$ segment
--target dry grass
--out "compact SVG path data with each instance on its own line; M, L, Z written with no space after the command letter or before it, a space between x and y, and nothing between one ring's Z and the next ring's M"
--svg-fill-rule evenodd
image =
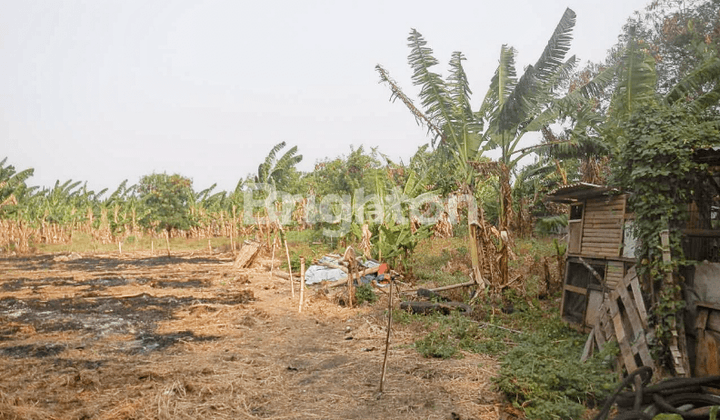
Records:
M350 309L338 306L329 296L311 290L302 314L297 314L297 299L291 299L288 280L268 276L269 260L260 260L253 268L237 272L232 267L232 255L199 259L189 254L163 263L141 265L136 262L146 254L87 256L78 262L55 262L51 259L0 259L0 359L4 374L0 379L0 418L37 419L242 419L246 418L287 419L339 418L348 419L448 419L454 413L462 419L498 419L501 401L488 379L497 372L497 361L488 356L467 353L463 359L444 360L424 359L411 348L418 334L407 326L394 325L384 395L377 396L385 335L387 296L383 294L376 305ZM54 331L46 328L42 316L33 322L19 301L31 305L34 300L74 305L115 299L125 305L138 295L153 297L145 307L133 308L136 313L159 311L162 301L169 305L163 319L104 330L86 326ZM136 351L139 331L160 335L186 333L171 345L148 351ZM8 355L7 349L18 346L63 345L61 352L41 357ZM93 288L96 280L119 277L127 281L111 287ZM251 303L234 303L233 299L250 292L257 299ZM202 287L189 287L181 283L200 280ZM247 273L250 285L238 280ZM22 278L21 287L9 287Z

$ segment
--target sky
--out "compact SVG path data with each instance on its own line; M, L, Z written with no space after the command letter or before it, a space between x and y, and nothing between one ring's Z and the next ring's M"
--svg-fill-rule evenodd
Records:
M441 63L435 70L445 75L452 51L462 51L467 58L464 64L473 93L473 108L479 106L497 65L502 43L516 47L518 70L536 61L567 6L577 13L571 52L583 61L602 61L628 18L650 0L507 0L503 1L349 0L171 0L22 0L0 0L0 161L4 156L17 170L36 169L28 184L50 187L58 180L85 180L90 189L115 188L125 179L137 184L141 176L153 173L178 173L192 179L197 192L217 182L217 190L233 190L239 180L256 171L274 145L282 141L297 146L304 159L298 168L309 172L318 161L349 154L351 147L375 148L397 161L408 162L413 153L430 139L401 102L390 102L390 90L380 82L374 65L382 64L410 97L417 97L407 60L407 37L412 27L423 35Z

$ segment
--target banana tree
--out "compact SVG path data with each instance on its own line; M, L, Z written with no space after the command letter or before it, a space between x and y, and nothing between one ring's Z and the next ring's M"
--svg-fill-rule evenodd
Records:
M461 52L454 52L449 64L450 74L447 81L430 69L438 63L421 34L413 28L408 39L411 50L408 60L413 70L412 83L420 88L421 108L417 107L381 65L376 66L381 81L391 88L391 100L400 99L409 109L418 123L426 127L432 138L432 144L446 150L458 168L460 193L472 193L476 186L476 172L471 162L480 160L484 152L493 149L500 149L501 157L496 164L501 186L500 203L500 225L505 231L511 210L510 173L521 157L531 152L530 148L518 149L518 145L524 134L533 131L538 131L558 117L558 111L552 109L552 100L556 89L575 64L575 58L564 61L571 39L571 32L575 22L575 13L567 8L540 58L534 66L529 66L521 77L517 79L514 63L515 50L505 45L501 48L500 62L480 109L476 113L471 109L470 98L472 94L462 63L465 59ZM475 280L481 279L477 254L477 238L473 236L472 220L468 220L471 234L469 238Z

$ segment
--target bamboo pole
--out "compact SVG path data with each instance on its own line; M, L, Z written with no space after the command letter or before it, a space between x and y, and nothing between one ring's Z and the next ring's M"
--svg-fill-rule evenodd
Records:
M389 343L392 324L392 313L393 283L394 283L391 279L389 287L390 287L388 302L388 322L384 356L381 375L378 398L382 395L384 387L384 381L386 373L388 355L389 351Z
M234 204L232 207L232 220L230 234L230 240L231 250L234 256L235 252L235 248L234 239L236 227L236 207Z
M270 276L271 280L273 278L274 264L274 260L276 248L276 244L277 234L276 234L273 239L272 251L270 272Z
M299 311L297 312L301 313L302 312L304 297L304 288L305 278L304 274L305 268L305 258L301 256L300 260L301 268L300 278L301 282L300 287L300 294Z
M290 276L291 291L291 295L294 299L295 296L294 289L294 281L292 271L291 262L289 254L289 250L287 242L285 235L282 235L283 237L286 254L288 266L288 272ZM302 272L300 276L304 275ZM304 271L304 268L301 270Z

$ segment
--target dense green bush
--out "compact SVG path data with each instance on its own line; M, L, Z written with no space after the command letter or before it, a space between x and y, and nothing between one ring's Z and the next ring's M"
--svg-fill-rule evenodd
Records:
M523 407L528 418L540 420L548 420L580 418L588 403L592 404L606 397L614 389L616 376L610 369L609 364L617 353L617 347L609 345L601 352L585 362L579 361L586 338L560 324L558 319L546 321L546 328L540 328L528 334L524 334L518 344L502 357L500 374L495 380L500 390L504 392L513 403Z

